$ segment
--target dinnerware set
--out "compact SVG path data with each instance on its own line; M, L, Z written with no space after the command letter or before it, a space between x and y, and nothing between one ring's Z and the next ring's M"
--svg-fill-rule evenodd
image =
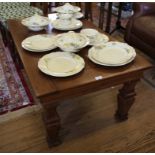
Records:
M69 3L65 3L65 5L54 8L53 9L54 12L57 12L58 17L62 19L68 19L73 17L74 18L79 19L83 17L83 14L79 11L81 11L81 8L77 6L74 6Z
M25 50L33 52L44 52L52 50L58 47L63 51L54 52L44 55L41 59L40 57L38 64L38 68L44 73L56 77L65 77L70 76L76 74L80 72L84 69L85 65L84 59L80 56L74 53L79 51L83 48L87 46L92 46L88 51L88 57L93 63L104 66L116 67L125 65L133 61L136 57L136 53L134 48L125 43L113 41L109 41L109 37L107 35L103 34L98 31L94 29L89 28L83 29L78 33L71 31L82 27L82 22L73 17L73 15L80 13L80 8L76 6L71 5L70 3L66 3L65 5L55 8L54 12L57 12L58 18L52 22L52 26L56 29L61 30L69 30L69 32L63 33L56 35L46 34L42 34L31 36L27 38L22 41L21 45ZM41 30L50 23L49 18L37 15L33 16L22 20L22 24L28 27L28 29L35 31Z
M70 3L66 3L65 5L58 7L54 8L53 12L54 10L57 13L58 19L51 21L53 28L60 30L64 30L66 31L71 30L75 30L81 28L83 25L81 21L77 19L79 19L83 17L83 15L80 11L81 9L79 7L71 5Z

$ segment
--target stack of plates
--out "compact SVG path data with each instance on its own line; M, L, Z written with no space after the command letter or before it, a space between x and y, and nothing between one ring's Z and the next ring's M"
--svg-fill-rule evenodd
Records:
M117 42L109 42L102 45L92 47L89 51L88 54L89 59L95 63L100 65L107 66L120 66L125 65L129 63L134 60L136 56L136 52L135 52L134 48L125 43Z
M57 13L57 17L60 19L68 19L68 20L72 18L79 19L83 17L84 16L83 13L79 12L76 13L72 14L71 14Z
M78 19L82 18L84 16L82 12L80 12L81 8L76 6L71 5L70 3L66 3L65 5L54 8L53 7L53 11L57 12L58 17L62 19L68 19L72 17Z
M57 19L53 21L52 20L52 24L53 28L60 30L66 31L71 30L75 30L81 28L83 25L81 21L73 18L69 20Z
M56 52L48 54L44 56L39 60L38 64L38 68L44 73L48 75L50 75L56 77L65 77L73 75L78 73L85 67L85 63L83 59L79 56L73 53L63 52L59 51L61 52Z
M27 38L22 41L22 47L27 50L29 51L36 52L40 52L49 51L55 48L56 48L55 41L55 36L47 34L41 34L39 35L35 35Z

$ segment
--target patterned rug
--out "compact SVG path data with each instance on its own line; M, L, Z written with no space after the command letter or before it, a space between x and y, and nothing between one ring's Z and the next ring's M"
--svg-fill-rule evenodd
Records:
M32 101L32 97L26 84L22 75L22 74L14 63L10 54L10 50L9 52L8 48L5 48L1 39L0 37L0 114L3 114L9 111L13 111L33 104Z

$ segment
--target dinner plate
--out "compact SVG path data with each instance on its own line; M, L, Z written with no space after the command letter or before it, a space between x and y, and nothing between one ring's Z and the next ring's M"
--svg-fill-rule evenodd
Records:
M82 9L80 7L74 6L69 3L65 3L65 5L54 8L53 11L60 13L75 13L80 11Z
M56 46L63 50L63 51L72 52L76 52L80 50L82 48L83 48L89 44L89 39L84 35L80 33L76 33L72 31L67 32L69 33L64 33L57 36L56 39Z
M55 39L56 37L52 35L46 34L39 34L41 35L37 35L31 36L27 38L22 41L22 47L27 50L29 51L36 52L42 52L51 50L57 47L55 44Z
M54 52L43 56L43 57L39 59L38 64L38 68L44 73L48 75L50 75L56 77L65 77L74 75L78 73L83 70L84 66L85 68L85 63L82 57L73 53L65 52L57 51L59 52Z
M57 19L53 21L52 22L53 29L54 28L58 30L68 31L69 30L75 30L81 28L83 25L81 21L73 18L69 20Z
M85 35L89 38L90 43L88 44L94 46L95 45L99 45L105 43L109 41L109 37L107 35L100 33L96 30L95 29L87 28L88 29L83 29L79 32Z
M109 42L102 45L92 47L89 51L88 54L89 59L95 63L100 65L107 66L120 66L125 65L129 63L134 60L136 56L136 52L135 52L134 48L125 43L117 42Z

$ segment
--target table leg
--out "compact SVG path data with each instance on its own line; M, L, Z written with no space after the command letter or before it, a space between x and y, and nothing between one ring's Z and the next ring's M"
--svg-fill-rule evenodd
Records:
M9 31L8 30L6 35L7 37L7 46L8 48L11 52L11 56L13 60L19 69L23 69L24 68L22 62L16 49L16 47L13 40L11 35Z
M47 135L47 141L49 145L49 147L59 145L61 142L59 138L60 123L60 119L58 114L57 112L57 108L58 104L45 104L44 102L43 106L44 110L43 117L46 129Z
M136 82L137 84L138 80L133 80L135 81L131 81L124 83L124 84L123 88L119 90L119 93L117 97L118 103L118 108L115 115L117 119L121 120L122 121L128 119L128 112L134 102L136 93L135 94L135 90Z
M3 25L1 21L0 22L0 30L2 37L3 42L6 47L7 45L7 31L5 27Z

